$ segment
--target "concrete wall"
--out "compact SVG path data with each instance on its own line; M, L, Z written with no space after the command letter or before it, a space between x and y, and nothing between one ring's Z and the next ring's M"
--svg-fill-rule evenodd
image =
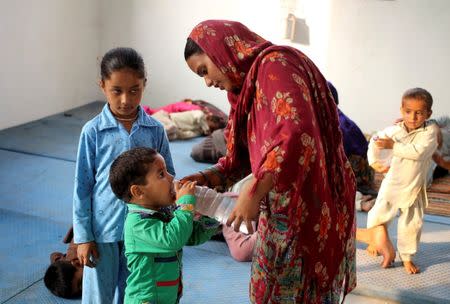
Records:
M50 0L31 1L21 0L15 1L0 1L0 39L1 43L0 58L0 129L9 127L31 121L81 105L93 100L101 98L96 85L96 57L100 47L99 39L98 2L87 0L70 1Z
M148 85L144 96L143 103L154 107L177 101L186 98L203 99L217 105L225 111L229 110L225 92L206 88L202 80L190 71L185 62L183 54L186 39L193 27L205 19L229 19L243 21L249 26L257 24L259 33L274 37L273 33L279 31L279 26L273 26L279 24L278 1L260 0L262 7L256 15L251 5L259 1L253 0L244 1L234 0L221 1L217 0L208 1L202 0L178 1L147 1L135 0L131 1L111 0L101 0L102 24L102 43L101 48L103 52L113 47L124 45L128 45L137 49L143 56L147 66L148 74Z
M340 94L341 109L359 124L363 130L368 132L382 128L399 116L400 97L407 88L419 86L429 89L435 99L434 113L439 114L450 114L450 94L445 84L450 58L447 54L450 49L450 0L395 0L391 1L371 0L192 0L188 1L130 0L100 0L94 1L46 0L38 1L0 1L0 38L2 42L0 80L0 129L36 119L103 98L96 85L99 59L110 48L120 46L133 46L143 55L148 71L148 85L142 103L155 107L187 98L205 99L226 111L230 110L225 93L205 86L204 82L189 70L183 58L185 40L191 29L203 19L231 19L240 21L265 38L277 44L290 44L305 52L319 67L327 78L334 83ZM309 42L296 43L285 39L287 13L293 13L303 22L309 36Z
M450 91L447 86L450 58L449 54L450 46L450 1L444 0L398 0L394 1L356 0L336 0L332 3L327 71L328 77L338 88L342 110L356 121L365 132L379 129L390 124L399 116L401 96L406 89L414 87L422 87L430 91L434 99L434 115L450 115Z

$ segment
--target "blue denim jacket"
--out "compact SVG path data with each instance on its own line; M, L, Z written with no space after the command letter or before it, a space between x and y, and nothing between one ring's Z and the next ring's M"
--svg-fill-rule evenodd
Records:
M158 151L165 160L168 172L175 175L168 140L162 125L143 111L142 107L138 108L138 119L134 122L130 134L114 117L106 103L101 113L85 124L80 135L76 167L73 204L74 243L83 243L91 241L102 243L114 242L123 240L123 229L127 208L124 202L116 198L110 187L109 178L110 165L121 153L135 147L151 147Z

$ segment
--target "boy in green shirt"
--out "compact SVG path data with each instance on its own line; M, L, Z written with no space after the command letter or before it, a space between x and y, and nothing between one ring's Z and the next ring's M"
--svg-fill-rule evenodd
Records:
M124 231L125 253L127 260L127 266L130 272L125 293L125 303L178 303L182 293L181 271L182 267L182 246L187 245L197 245L205 242L216 233L219 225L217 221L203 216L197 221L193 221L195 202L195 182L175 183L173 176L168 173L163 157L153 149L140 147L132 149L120 155L111 166L109 179L112 189L116 196L128 204L128 213L126 218Z

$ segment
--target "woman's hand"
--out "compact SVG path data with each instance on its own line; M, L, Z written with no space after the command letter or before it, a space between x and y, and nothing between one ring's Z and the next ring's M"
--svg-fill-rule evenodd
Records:
M236 232L238 231L242 222L246 224L247 229L250 234L255 233L252 225L252 221L256 221L258 218L260 207L260 203L261 201L273 187L273 180L271 174L265 174L263 179L259 180L255 190L253 194L250 193L257 180L253 177L243 185L235 206L228 219L226 224L229 226L233 225Z
M180 184L184 184L187 182L196 182L196 184L200 186L207 185L208 182L204 176L199 172L184 177L180 180Z
M91 267L91 268L96 266L96 262L100 257L99 253L97 249L96 243L92 241L93 242L81 243L83 244L78 244L77 251L77 255L81 265Z
M195 191L196 181L187 181L183 183L179 182L175 182L176 199L178 200L180 198L185 195L194 195L195 193Z
M231 226L233 223L234 231L238 232L243 221L247 228L249 234L254 233L252 222L257 220L258 218L260 206L260 201L255 201L253 197L255 196L251 197L249 192L243 191L239 196L237 200L236 204L227 221L227 226Z

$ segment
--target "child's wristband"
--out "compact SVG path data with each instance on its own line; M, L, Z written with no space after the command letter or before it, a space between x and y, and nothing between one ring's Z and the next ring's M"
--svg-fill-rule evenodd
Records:
M190 211L192 212L195 208L196 199L194 195L186 194L188 195L184 195L177 200L177 202L176 202L180 209L184 211Z

